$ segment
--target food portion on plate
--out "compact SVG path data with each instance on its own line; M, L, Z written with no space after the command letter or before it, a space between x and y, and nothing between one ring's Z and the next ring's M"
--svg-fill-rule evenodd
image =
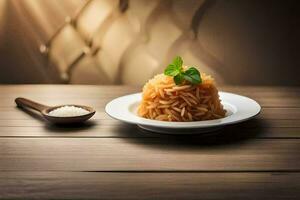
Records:
M259 114L261 107L256 101L247 97L236 94L226 92L218 91L212 78L208 75L199 72L196 68L192 67L183 66L183 62L180 57L176 57L173 62L165 69L164 74L159 74L145 84L142 93L131 94L119 97L112 100L105 106L105 112L113 118L124 122L138 125L142 129L149 131L167 134L200 134L210 132L227 125L239 123L250 119Z
M163 121L187 122L192 121L199 121L225 118L226 111L221 103L216 86L212 77L203 73L200 73L196 68L184 66L182 58L178 56L168 65L163 74L156 75L156 76L147 82L143 88L142 99L138 109L138 115L144 118Z

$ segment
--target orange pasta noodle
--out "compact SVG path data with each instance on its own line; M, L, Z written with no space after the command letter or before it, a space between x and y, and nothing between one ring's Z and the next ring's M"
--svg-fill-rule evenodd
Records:
M152 79L147 82L143 88L143 97L138 110L138 115L145 118L166 121L198 121L216 119L225 117L226 112L223 108L218 95L218 91L211 76L201 73L202 83L195 85L190 84L186 81L180 85L176 85L172 77L161 74L157 75Z

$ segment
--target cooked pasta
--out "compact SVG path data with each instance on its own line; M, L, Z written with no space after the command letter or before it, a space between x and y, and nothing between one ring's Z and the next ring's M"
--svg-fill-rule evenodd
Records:
M223 118L226 112L220 102L218 92L211 77L202 73L201 74L202 83L197 85L193 85L186 82L180 85L176 85L172 77L161 74L157 75L146 83L143 89L143 95L142 100L138 109L138 115L145 118L164 121L176 121L180 122L209 120Z

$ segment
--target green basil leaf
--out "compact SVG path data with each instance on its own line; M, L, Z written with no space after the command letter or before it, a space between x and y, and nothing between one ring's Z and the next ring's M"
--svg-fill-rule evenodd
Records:
M180 85L184 79L183 75L181 74L179 74L174 77L174 81L176 85Z
M171 64L168 65L164 72L165 75L174 77L174 82L178 85L182 83L185 80L191 83L192 84L198 84L202 82L201 78L200 73L195 67L191 67L187 70L185 72L182 66L183 65L183 61L181 57L180 56L176 56Z
M189 69L184 72L183 71L183 75L184 79L188 81L193 84L198 84L202 82L200 74L198 70L194 67L190 67Z
M174 59L172 64L176 66L179 71L183 70L182 69L183 61L181 57L180 56L176 56Z
M171 64L169 65L167 65L169 66L165 69L164 74L168 76L175 76L179 74L180 72L175 65Z

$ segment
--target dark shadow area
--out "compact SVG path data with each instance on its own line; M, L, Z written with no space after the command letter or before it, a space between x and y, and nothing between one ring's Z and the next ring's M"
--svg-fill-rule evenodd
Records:
M143 144L147 147L160 148L168 148L175 149L179 147L182 148L195 148L223 146L240 145L244 143L251 142L252 139L260 138L263 131L263 123L261 119L253 119L246 122L241 123L237 125L230 125L222 128L216 131L204 133L196 134L176 135L172 135L156 133L144 130L135 125L124 125L118 127L120 133L122 133L123 139L130 143L135 143L139 145Z
M59 134L62 133L73 133L80 132L80 131L89 129L96 125L96 122L92 120L90 120L85 122L73 124L56 124L46 123L45 125L45 129L50 132Z
M198 33L198 28L201 22L201 21L205 14L207 10L211 8L216 4L216 0L208 0L210 1L205 1L197 10L195 13L196 13L192 20L191 27L195 35L199 34Z

